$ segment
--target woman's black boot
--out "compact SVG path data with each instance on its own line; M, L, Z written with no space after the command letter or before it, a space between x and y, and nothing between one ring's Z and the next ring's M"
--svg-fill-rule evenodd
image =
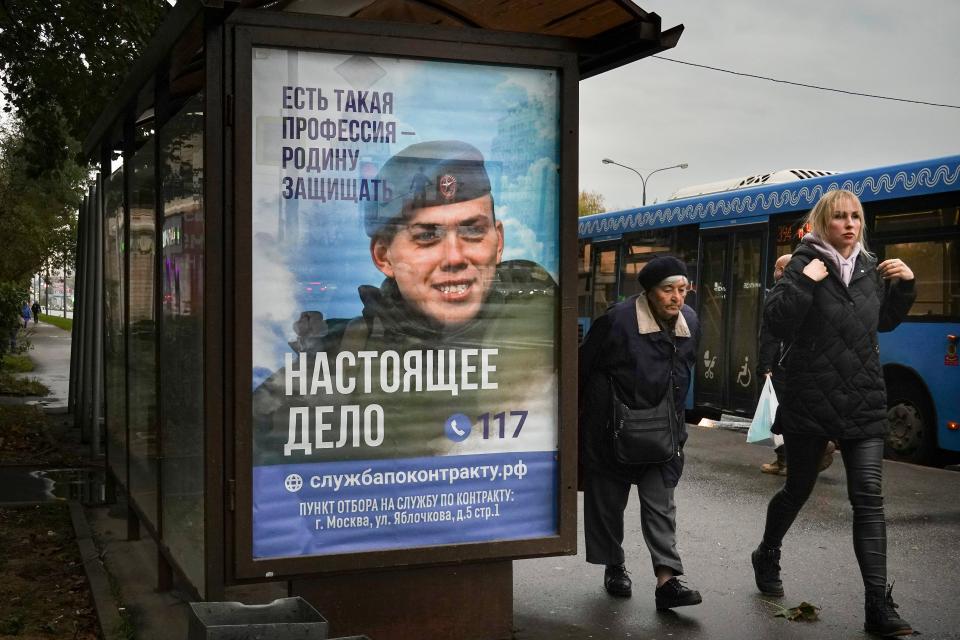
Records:
M892 637L910 635L914 632L911 625L900 617L896 611L897 606L892 599L892 585L886 588L870 588L866 590L865 607L865 621L864 628L867 632L884 637Z
M780 575L780 550L768 548L762 544L750 555L755 574L755 581L758 588L765 595L780 597L784 596L784 590Z

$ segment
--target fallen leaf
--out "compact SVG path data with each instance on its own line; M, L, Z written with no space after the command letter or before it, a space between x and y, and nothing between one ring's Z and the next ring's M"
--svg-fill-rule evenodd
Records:
M820 607L805 601L801 602L798 606L788 608L773 602L767 601L763 601L775 608L774 617L783 617L791 621L796 621L811 622L819 620L818 613Z

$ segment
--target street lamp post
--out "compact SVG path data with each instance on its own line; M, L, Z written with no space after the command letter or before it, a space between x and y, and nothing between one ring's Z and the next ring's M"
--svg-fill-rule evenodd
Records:
M634 172L641 178L643 190L642 193L642 205L646 206L646 186L648 178L655 173L675 168L686 169L689 165L686 163L682 163L665 167L659 168L649 172L645 176L635 169L631 167L616 162L608 158L601 159L603 164L613 164L625 168Z

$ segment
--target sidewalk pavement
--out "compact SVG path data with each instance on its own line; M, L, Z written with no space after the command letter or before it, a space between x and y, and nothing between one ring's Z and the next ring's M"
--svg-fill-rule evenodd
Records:
M26 331L26 337L31 343L31 348L28 354L34 363L34 371L16 375L23 377L36 378L50 389L50 395L43 397L24 397L18 398L0 397L0 402L8 404L37 404L47 413L65 413L68 407L71 346L71 332L41 321L35 325L31 320Z

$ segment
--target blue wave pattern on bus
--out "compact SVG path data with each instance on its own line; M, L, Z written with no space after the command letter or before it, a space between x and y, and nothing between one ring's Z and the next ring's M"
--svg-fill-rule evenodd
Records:
M786 186L781 184L736 191L734 196L729 191L623 211L597 214L581 218L577 226L580 238L620 234L647 228L665 227L694 222L764 215L809 208L826 192L842 188L854 192L864 201L930 194L956 190L960 185L960 156L949 157L797 181Z

